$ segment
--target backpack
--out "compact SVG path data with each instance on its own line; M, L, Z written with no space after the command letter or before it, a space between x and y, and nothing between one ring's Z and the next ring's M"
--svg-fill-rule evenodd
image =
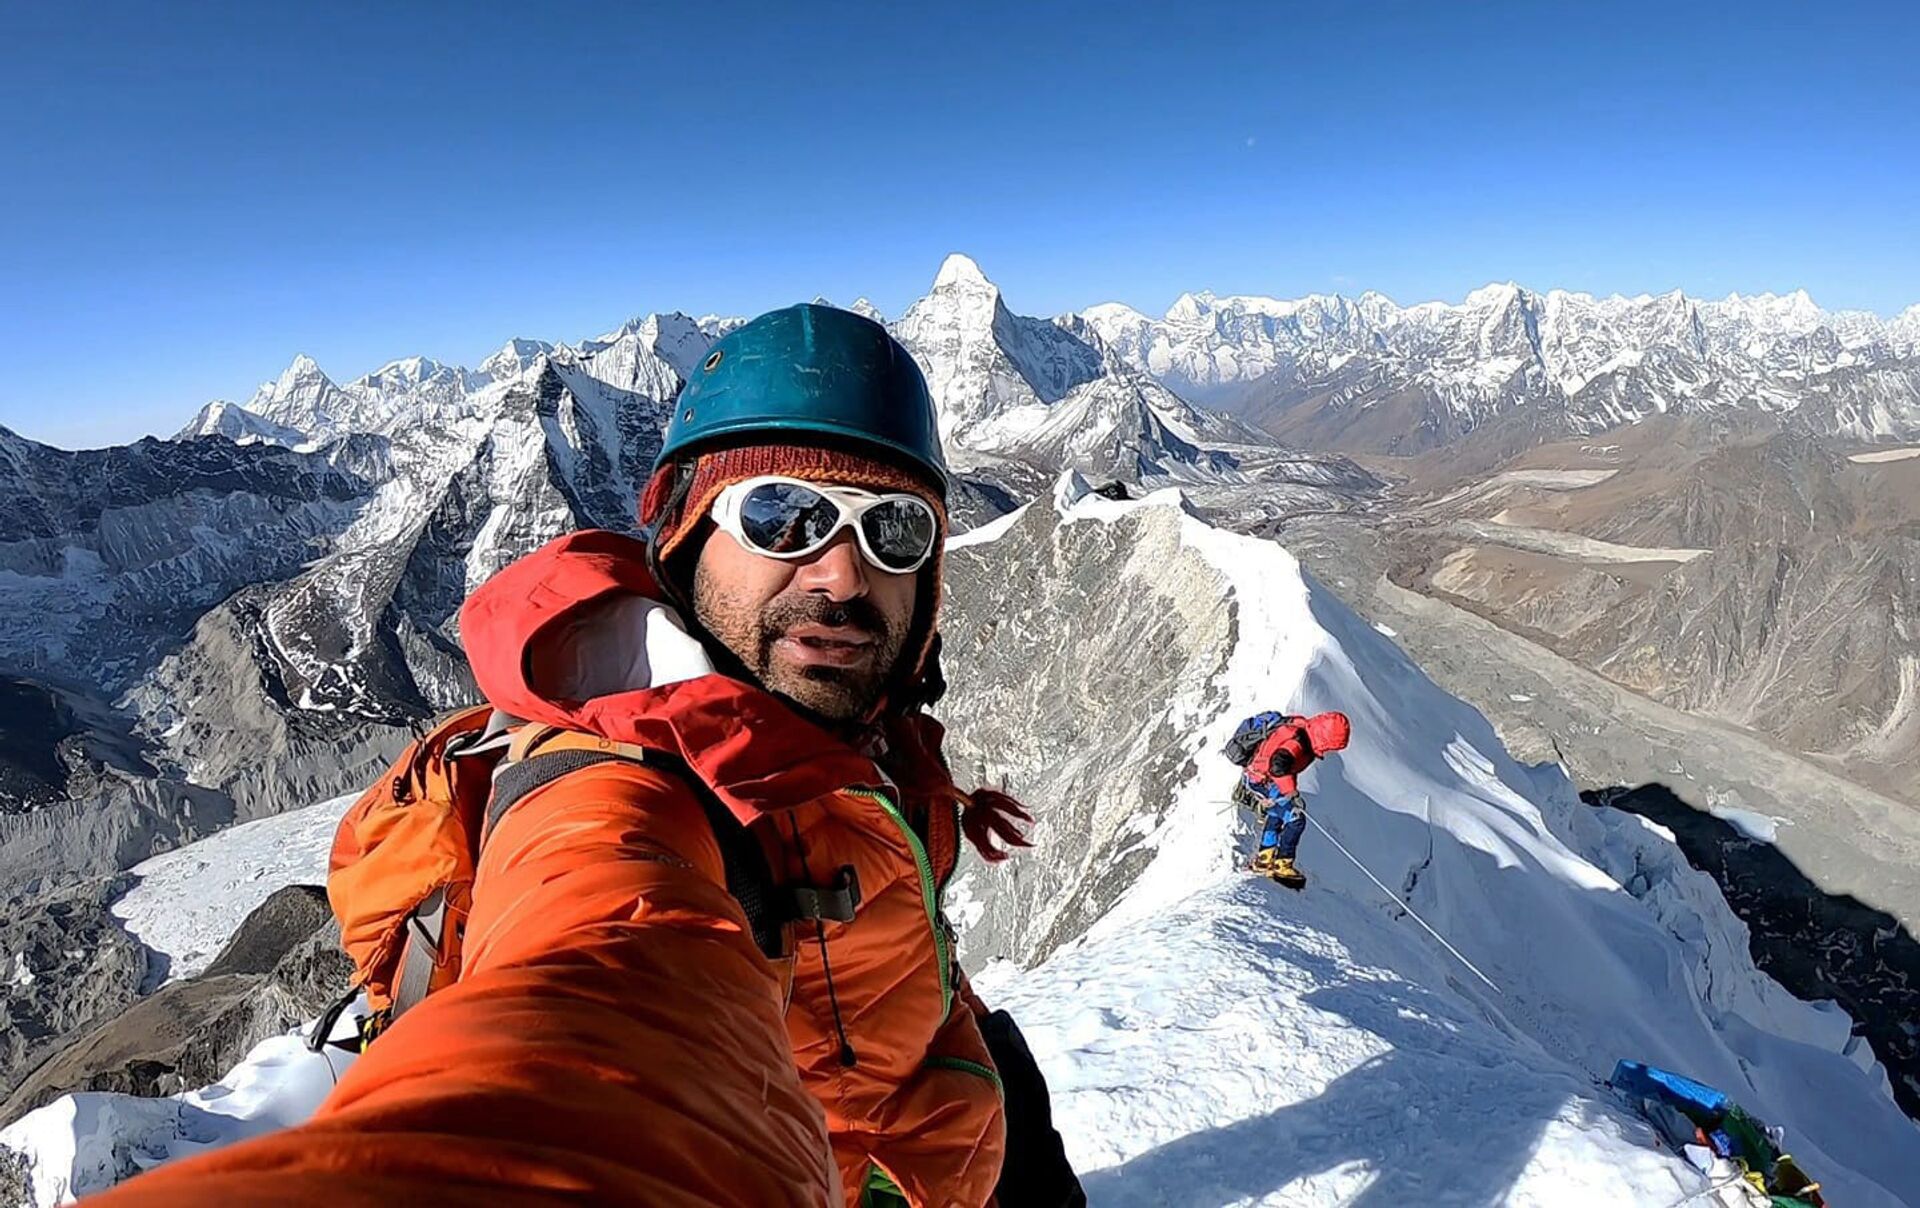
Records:
M1222 748L1222 753L1235 765L1245 767L1263 742L1288 719L1287 715L1277 712L1267 711L1243 721Z
M453 713L411 744L342 817L330 852L327 892L354 975L345 994L321 1016L307 1042L317 1052L357 993L365 991L371 1014L362 1020L357 1042L339 1046L356 1050L373 1040L404 1011L459 978L462 942L481 845L488 828L519 798L576 770L614 759L671 767L702 801L722 854L728 890L742 906L757 945L770 960L785 955L786 923L802 919L851 921L860 896L846 869L828 888L777 887L760 843L697 776L668 754L553 726L527 725L499 734L488 733L493 710L480 706Z

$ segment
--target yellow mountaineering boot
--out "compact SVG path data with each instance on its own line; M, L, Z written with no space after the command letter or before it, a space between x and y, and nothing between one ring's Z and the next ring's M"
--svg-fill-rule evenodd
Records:
M1307 878L1297 868L1292 858L1281 858L1273 859L1267 875L1280 885L1297 891L1303 889L1307 883Z
M1306 878L1296 867L1291 859L1278 856L1276 848L1264 848L1257 852L1251 864L1252 870L1267 877L1288 888L1297 890L1305 888Z

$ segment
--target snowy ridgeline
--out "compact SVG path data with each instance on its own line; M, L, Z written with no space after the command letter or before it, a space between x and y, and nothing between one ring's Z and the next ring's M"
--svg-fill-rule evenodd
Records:
M299 1031L261 1041L220 1083L170 1097L144 1098L109 1092L83 1092L63 1096L0 1131L0 1144L25 1157L29 1203L39 1206L59 1205L101 1190L159 1164L298 1124L313 1114L354 1059L352 1055L333 1047L314 1054ZM331 1037L344 1041L354 1036L354 1021L344 1015Z
M1206 527L1170 491L1134 503L1099 500L1070 478L1054 496L1058 543L1070 552L1080 534L1122 541L1138 523L1178 523L1184 551L1215 567L1236 600L1238 644L1188 743L1197 771L1177 791L1143 874L1092 932L1031 971L996 964L975 978L984 995L1018 1015L1054 1088L1056 1117L1095 1204L1711 1204L1710 1184L1601 1084L1618 1058L1644 1059L1714 1083L1788 1134L1787 1147L1845 1208L1887 1208L1920 1202L1920 1130L1894 1106L1881 1069L1832 1004L1800 1003L1753 969L1744 932L1709 879L1689 868L1666 833L1635 816L1585 807L1557 769L1516 765L1478 712L1441 692L1388 640L1306 576L1281 548ZM168 1101L73 1095L0 1132L0 1141L28 1153L40 1202L98 1186L162 1159L274 1126L309 1111L334 1074L280 1038L265 1043L220 1087ZM142 939L190 971L272 887L320 875L337 802L235 829L141 867L145 882L117 908ZM1301 712L1340 707L1355 719L1355 745L1305 778L1315 822L1301 853L1314 884L1298 895L1238 872L1250 824L1221 800L1235 771L1214 752L1240 716L1281 703ZM1337 851L1335 836L1498 986L1483 984ZM1000 540L1012 519L966 538L975 546Z

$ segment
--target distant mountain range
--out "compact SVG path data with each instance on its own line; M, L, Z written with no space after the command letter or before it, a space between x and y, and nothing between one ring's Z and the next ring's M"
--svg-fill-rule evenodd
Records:
M409 356L341 385L304 355L242 403L210 402L175 439L73 454L0 431L0 666L53 717L116 713L132 733L90 745L63 735L65 756L26 755L5 778L14 808L62 799L67 784L110 785L128 739L156 766L233 796L239 814L273 810L287 776L342 767L342 726L365 762L409 722L471 695L454 625L458 604L477 582L538 542L578 525L627 527L672 399L712 342L741 319L654 313L577 344L515 338L474 369ZM1817 309L1803 294L1704 303L1677 294L1623 300L1489 285L1460 303L1402 307L1375 293L1290 300L1186 294L1159 320L1112 303L1049 320L1018 315L973 260L955 254L892 327L925 367L958 480L954 509L963 526L990 518L1041 492L1063 469L1146 488L1176 484L1231 524L1257 531L1291 515L1369 509L1386 482L1340 454L1422 454L1492 463L1545 441L1668 417L1776 425L1811 435L1897 442L1920 432L1920 306L1894 319ZM340 785L364 770L349 758ZM885 321L864 299L852 308Z
M538 542L580 524L627 527L672 398L713 341L741 319L651 314L577 345L516 338L471 370L410 356L340 385L304 355L244 403L210 402L175 439L73 454L0 432L1 668L38 692L117 705L154 759L196 783L239 792L240 812L264 809L276 779L303 762L301 735L343 721L397 727L471 693L453 626L459 600L486 575ZM926 368L958 481L956 515L975 524L1036 495L1064 469L1144 487L1182 485L1200 506L1255 530L1291 514L1368 508L1385 483L1339 452L1498 460L1546 441L1670 417L1780 426L1809 435L1898 442L1920 432L1920 306L1894 319L1817 309L1804 295L1702 302L1677 294L1623 300L1489 285L1460 303L1402 307L1375 293L1290 300L1186 294L1159 320L1111 303L1049 320L1017 315L973 260L955 254L892 327ZM36 757L33 789L19 799L59 800L62 778ZM283 754L261 773L261 746Z
M1116 303L1093 307L1078 317L1116 360L1150 374L1188 397L1232 410L1281 436L1311 446L1397 454L1420 454L1485 428L1510 424L1540 435L1597 433L1659 415L1768 415L1788 418L1813 433L1863 440L1904 439L1920 434L1920 304L1887 321L1866 312L1824 312L1803 293L1703 301L1680 294L1602 298L1556 290L1541 294L1508 283L1475 290L1459 305L1434 302L1404 308L1376 293L1296 300L1185 294L1157 321Z

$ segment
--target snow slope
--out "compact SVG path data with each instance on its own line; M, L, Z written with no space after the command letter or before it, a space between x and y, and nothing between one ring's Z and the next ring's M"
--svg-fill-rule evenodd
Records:
M1064 552L1132 540L1137 526L1177 522L1184 549L1216 570L1237 611L1233 651L1207 695L1212 714L1177 739L1193 769L1141 845L1153 856L1105 918L1034 970L996 964L975 979L985 996L1019 1016L1054 1088L1057 1119L1096 1204L1673 1204L1706 1202L1710 1180L1670 1152L1601 1082L1622 1056L1664 1064L1718 1085L1788 1134L1788 1147L1845 1208L1888 1208L1920 1201L1920 1130L1893 1105L1883 1072L1837 1008L1795 1000L1752 968L1744 932L1709 879L1689 868L1668 835L1635 816L1583 806L1559 770L1517 765L1478 712L1439 691L1390 641L1311 579L1282 548L1206 526L1173 490L1128 503L1102 500L1072 478L1028 509L1052 509ZM1235 770L1215 752L1240 716L1279 704L1303 712L1338 706L1355 719L1355 746L1304 778L1316 824L1301 852L1313 885L1297 895L1240 873L1253 822L1223 803ZM319 865L336 803L215 837L145 868L147 900L120 906L183 965L251 897ZM0 1141L33 1155L37 1189L92 1185L143 1160L101 1169L101 1152L161 1156L206 1134L201 1116L101 1095L62 1099L0 1134ZM227 1085L256 1077L302 1087L314 1069L259 1050ZM1489 986L1414 924L1408 903L1494 983ZM1012 520L964 539L976 551L1007 539ZM1335 837L1396 892L1385 892L1338 852ZM292 1098L272 1119L294 1119L312 1103ZM254 878L233 870L270 859L276 869Z
M1705 1181L1656 1148L1648 1130L1613 1107L1583 1077L1547 1067L1455 994L1432 991L1393 970L1420 961L1417 938L1392 926L1371 904L1331 892L1300 895L1247 878L1217 882L1147 921L1063 954L1024 979L982 978L982 992L1014 1012L1050 1075L1057 1123L1094 1204L1567 1204L1677 1204Z
M311 1053L300 1030L262 1040L220 1083L164 1098L143 1098L108 1092L85 1092L67 1095L0 1130L0 1146L27 1157L26 1186L33 1205L56 1205L103 1190L152 1166L297 1124L316 1111L355 1055L336 1048ZM353 1019L343 1016L331 1038L345 1041L353 1036Z

